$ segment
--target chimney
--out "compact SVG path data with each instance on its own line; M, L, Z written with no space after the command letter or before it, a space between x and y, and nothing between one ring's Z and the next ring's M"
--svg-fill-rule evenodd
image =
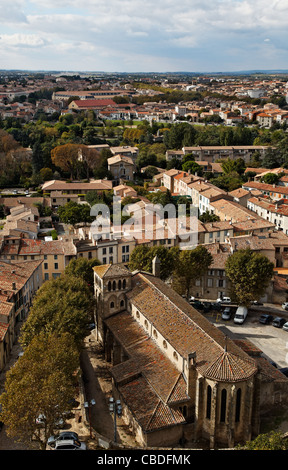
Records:
M156 256L155 256L152 262L152 272L153 276L158 277L160 277L160 267L161 263L159 258Z

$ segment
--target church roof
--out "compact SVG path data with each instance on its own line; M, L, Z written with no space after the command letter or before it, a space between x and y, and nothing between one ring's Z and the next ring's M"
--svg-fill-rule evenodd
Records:
M124 276L130 275L129 271L123 267L117 264L104 264L106 265L101 265L93 267L93 269L97 275L101 278L111 277Z
M250 372L251 376L255 374L255 364L231 353L225 351L218 356L214 362L207 367L201 368L200 369L207 379L208 378L219 381L232 382L243 381L241 380L246 379Z
M126 294L129 300L154 326L157 331L167 340L172 347L185 360L191 352L196 353L196 368L203 375L216 380L232 381L245 380L258 371L254 360L241 348L230 339L225 336L223 332L189 304L163 281L146 273L138 273L132 277L132 289Z

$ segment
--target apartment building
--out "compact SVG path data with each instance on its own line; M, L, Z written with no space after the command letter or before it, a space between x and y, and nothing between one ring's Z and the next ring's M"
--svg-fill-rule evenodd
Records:
M230 159L234 160L240 158L242 158L246 163L250 162L255 152L260 153L262 159L263 158L268 147L262 146L196 146L194 147L183 147L184 155L193 154L195 158L195 161L206 161L210 163L214 162L220 159Z
M42 261L41 268L43 281L44 281L59 277L64 271L70 260L76 257L76 249L72 241L58 240L47 241L30 239L19 237L4 236L0 250L0 259L7 262L22 261L30 261L37 260Z
M278 230L282 230L287 236L288 233L288 203L285 202L288 200L282 200L275 202L270 201L266 198L258 198L254 197L249 199L248 200L247 205L248 209L256 213L261 217L273 223Z
M288 187L284 186L267 184L256 181L250 181L243 184L242 187L243 188L250 191L257 190L261 192L263 196L267 196L273 200L276 201L282 199L287 199L288 197Z
M41 260L24 262L16 261L9 261L0 260L0 373L4 368L10 354L16 335L17 324L22 321L27 317L33 298L36 292L41 286L43 281L42 277Z

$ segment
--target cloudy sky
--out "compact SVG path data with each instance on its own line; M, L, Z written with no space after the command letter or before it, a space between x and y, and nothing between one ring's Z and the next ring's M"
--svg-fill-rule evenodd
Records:
M233 71L261 69L288 69L288 0L182 0L178 2L174 0L81 0L0 0L0 69L127 72L156 72L179 71L204 72Z

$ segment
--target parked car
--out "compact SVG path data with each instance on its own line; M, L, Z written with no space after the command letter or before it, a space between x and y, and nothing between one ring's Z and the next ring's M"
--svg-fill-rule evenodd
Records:
M224 297L222 298L218 298L216 302L221 303L231 303L231 301L230 297Z
M248 314L248 309L244 306L239 306L236 311L234 318L234 323L241 324L243 324Z
M65 432L61 432L57 435L53 435L48 438L47 444L51 447L55 447L56 443L57 442L65 440L72 440L80 442L79 441L79 437L77 433L76 432L68 431L63 431Z
M216 302L211 304L211 308L212 310L221 311L221 307L222 309L221 303L218 303Z
M86 444L82 442L76 440L70 439L66 439L68 440L61 440L56 442L54 450L86 450Z
M198 310L203 310L204 306L202 302L196 300L196 302L195 300L192 304L192 306Z
M278 328L282 328L285 323L286 323L286 319L285 319L281 317L276 317L272 322L272 324L273 326Z
M204 313L206 313L210 311L211 309L211 303L209 302L203 302L203 309Z
M230 307L225 307L225 308L222 313L221 318L222 316L222 319L226 321L231 319L232 312Z
M259 322L263 324L268 324L272 322L274 317L272 315L266 314L261 314L261 316L259 318Z
M284 302L282 305L282 307L284 310L288 310L288 302Z
M257 300L255 300L250 303L253 305L257 305L262 306L263 304L263 303Z
M46 418L44 414L40 414L36 419L36 424L40 426L44 426L45 424ZM55 427L60 427L60 428L64 426L64 421L61 417L60 419L56 420L55 425Z
M282 330L288 331L288 322L285 322L282 328L284 329Z
M278 369L279 371L283 373L287 378L288 376L288 367L284 367L286 368L282 368Z

